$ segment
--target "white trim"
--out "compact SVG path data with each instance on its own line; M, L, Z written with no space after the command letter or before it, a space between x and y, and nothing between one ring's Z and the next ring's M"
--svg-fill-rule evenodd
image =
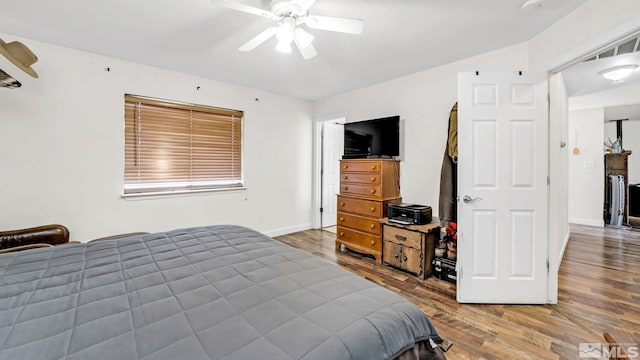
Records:
M569 223L597 227L604 227L604 220L583 219L579 218L574 218L570 217L569 219Z
M312 224L310 223L306 223L308 224L303 224L290 227L284 228L268 231L263 231L264 234L271 237L275 237L279 236L307 230L312 229Z
M312 203L312 229L321 229L321 215L319 210L322 202L322 191L321 187L322 181L321 177L322 155L322 128L325 121L335 121L342 120L347 121L347 115L345 113L328 116L323 116L314 120L313 131L314 134L313 139L313 179L312 184L313 188Z
M223 188L200 189L186 190L161 191L155 192L121 194L121 198L128 200L137 200L157 198L165 198L175 196L194 195L199 194L210 193L223 192L244 191L248 190L246 186L241 187Z
M591 55L623 38L631 35L640 31L640 18L635 18L608 31L560 55L541 65L539 70L552 72L553 73L559 72L568 67Z
M570 230L565 236L565 238L561 247L561 251L559 252L558 261L558 271L562 262L563 256L569 241L570 237Z
M323 121L315 121L313 128L314 135L313 139L314 143L313 148L313 187L312 210L312 225L314 229L319 229L321 226L321 215L319 210L320 208L322 194L321 187L321 170L322 138L322 131Z

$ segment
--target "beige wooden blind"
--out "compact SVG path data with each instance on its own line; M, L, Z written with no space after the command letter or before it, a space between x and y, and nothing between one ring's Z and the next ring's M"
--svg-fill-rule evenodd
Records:
M125 194L244 187L242 169L242 123L243 113L238 111L201 106L168 102L160 100L125 95Z

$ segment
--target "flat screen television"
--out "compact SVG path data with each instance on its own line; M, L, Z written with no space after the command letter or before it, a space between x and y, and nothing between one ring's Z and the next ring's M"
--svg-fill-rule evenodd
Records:
M344 159L363 158L389 158L399 156L399 144L400 132L399 128L400 116L391 116L393 117L382 118L356 122L346 123L344 126Z

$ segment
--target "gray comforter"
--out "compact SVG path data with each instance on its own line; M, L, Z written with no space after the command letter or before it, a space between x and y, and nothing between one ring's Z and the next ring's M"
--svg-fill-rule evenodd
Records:
M178 230L115 240L53 247L0 255L0 359L302 359L392 359L422 339L440 340L431 323L417 307L392 292L341 269L331 263L246 228L235 226L212 226Z

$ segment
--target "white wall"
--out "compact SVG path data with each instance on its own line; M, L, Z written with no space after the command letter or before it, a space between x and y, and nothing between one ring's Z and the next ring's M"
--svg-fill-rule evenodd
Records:
M570 177L582 180L581 186L586 186L593 191L599 191L593 195L599 197L599 204L593 199L589 201L583 199L577 194L571 198L570 203L576 210L571 212L570 217L571 222L590 225L596 225L592 220L598 221L599 226L605 225L602 219L602 208L604 193L604 184L603 180L604 172L603 157L604 141L608 139L615 140L616 136L616 130L615 123L605 123L603 109L608 107L638 104L640 97L640 83L623 86L617 86L610 89L569 98L569 107L572 113L585 113L594 112L599 114L599 122L591 121L589 127L585 124L580 131L579 141L582 142L583 135L595 138L591 142L593 157L588 161L593 161L595 165L594 169L579 169L581 163L584 168L584 162L577 159L571 168L572 173L578 171ZM623 121L624 146L625 150L636 150L629 157L629 184L640 183L640 138L636 135L640 133L640 121ZM586 176L593 172L590 177L582 179L580 175ZM598 166L602 166L602 172L596 172ZM573 138L573 131L569 135ZM570 141L575 141L571 137ZM592 215L587 217L587 213ZM599 136L600 140L596 141Z
M0 161L2 172L0 179L0 229L13 229L60 222L70 228L72 240L83 241L118 233L138 231L154 232L189 226L226 223L243 224L271 234L289 232L310 227L311 211L312 106L309 102L65 48L0 34L5 41L21 40L32 49L41 60L33 66L41 78L32 80L1 56L0 67L23 82L23 87L15 90L0 89ZM242 110L245 114L244 135L244 167L247 190L169 196L126 200L121 197L123 185L123 121L125 93Z
M603 158L604 112L603 108L569 111L569 132L570 136L569 147L569 181L571 185L568 190L569 196L569 221L573 223L594 226L604 226L602 209L604 200L604 162ZM577 155L573 155L572 150L577 146L581 152ZM578 140L576 144L575 133L578 133Z
M334 115L343 115L348 122L394 115L400 115L404 125L404 158L401 164L401 191L404 201L432 206L435 216L438 211L440 173L447 133L449 113L457 98L457 80L458 72L467 71L514 71L527 69L527 44L520 44L404 77L382 83L318 101L316 105L315 118L328 118Z
M583 95L571 97L569 101L569 105L571 110L589 109L590 108L619 106L624 105L638 104L640 99L640 83L636 83L623 86L619 86L606 90Z

